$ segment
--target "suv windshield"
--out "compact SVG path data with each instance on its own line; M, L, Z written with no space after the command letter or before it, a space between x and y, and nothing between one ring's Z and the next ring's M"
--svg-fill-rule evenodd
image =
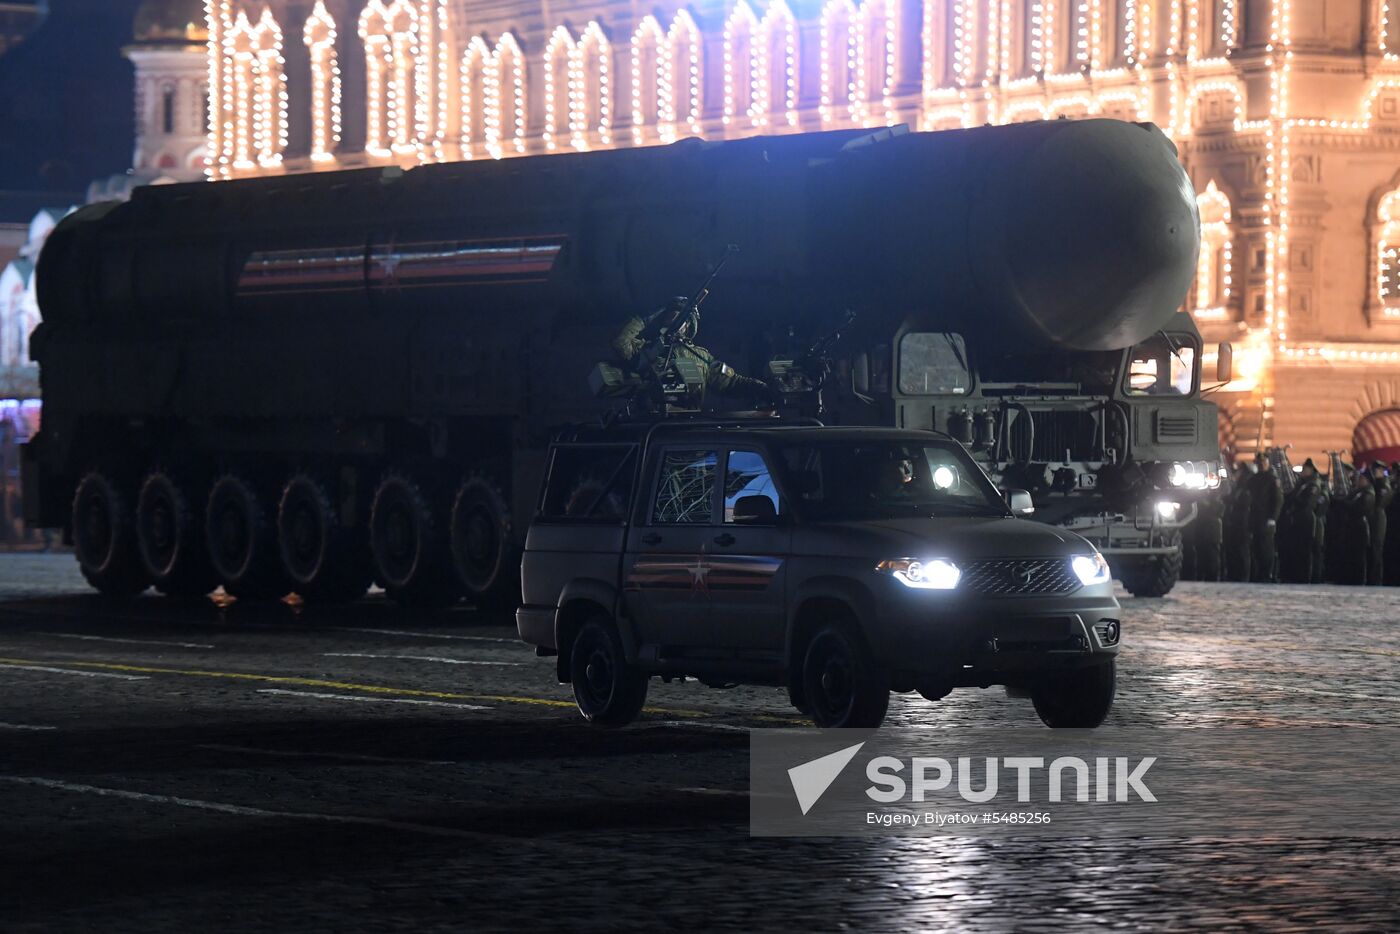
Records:
M1008 509L989 480L958 445L944 442L836 441L787 445L782 449L790 486L801 503L805 516L815 520L861 520L908 517L1007 516Z

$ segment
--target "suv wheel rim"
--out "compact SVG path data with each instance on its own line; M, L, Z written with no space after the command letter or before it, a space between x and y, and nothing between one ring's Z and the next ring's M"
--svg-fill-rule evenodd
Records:
M853 662L848 648L840 638L825 633L813 643L809 655L809 663L818 689L817 696L811 699L816 707L828 720L835 721L842 720L852 703L855 676Z
M613 661L606 647L600 644L593 644L588 647L583 673L583 683L590 706L597 710L605 708L611 696L614 673Z

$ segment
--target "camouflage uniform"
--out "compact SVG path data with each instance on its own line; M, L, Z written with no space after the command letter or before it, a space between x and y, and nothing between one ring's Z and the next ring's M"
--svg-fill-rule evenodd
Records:
M705 393L713 392L724 395L740 395L747 394L759 399L767 399L770 389L764 382L741 375L731 367L719 360L708 350L683 337L674 342L672 352L677 360L690 360L697 366L702 377L702 385ZM644 351L658 335L647 333L659 316L655 314L649 322L638 316L631 317L614 338L613 349L621 361L635 368L645 367L658 368L661 361L645 359Z

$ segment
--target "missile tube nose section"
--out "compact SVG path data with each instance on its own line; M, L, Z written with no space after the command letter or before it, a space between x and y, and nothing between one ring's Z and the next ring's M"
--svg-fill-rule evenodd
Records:
M1079 350L1109 350L1137 343L1164 326L1181 304L1194 277L1201 232L1194 194L1172 146L1156 127L1103 120L1080 123L1073 131L1051 134L1024 162L1001 192L1006 210L993 213L1012 222L974 238L974 261L982 276L1006 272L1017 293L1026 327L1051 344Z
M876 157L863 201L891 206L865 226L864 240L883 256L869 259L887 285L872 281L889 303L925 318L924 325L980 333L1004 347L1111 350L1135 344L1163 327L1180 306L1194 276L1200 233L1194 194L1173 146L1155 126L1109 120L1055 121L916 135L889 147L890 157Z

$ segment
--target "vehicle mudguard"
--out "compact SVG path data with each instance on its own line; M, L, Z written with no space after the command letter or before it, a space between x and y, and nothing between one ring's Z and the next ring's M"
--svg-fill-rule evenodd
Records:
M794 642L797 636L799 618L805 605L813 599L824 599L837 601L849 608L862 632L869 634L878 617L875 596L866 585L854 579L837 575L829 575L810 578L797 587L789 604L789 614L785 634L784 653L786 658L792 659L795 649Z
M561 591L555 621L555 643L563 653L563 626L568 622L566 610L575 601L588 601L603 607L614 618L628 660L634 660L637 654L637 640L632 628L619 615L621 593L615 584L595 578L577 578L568 582Z

